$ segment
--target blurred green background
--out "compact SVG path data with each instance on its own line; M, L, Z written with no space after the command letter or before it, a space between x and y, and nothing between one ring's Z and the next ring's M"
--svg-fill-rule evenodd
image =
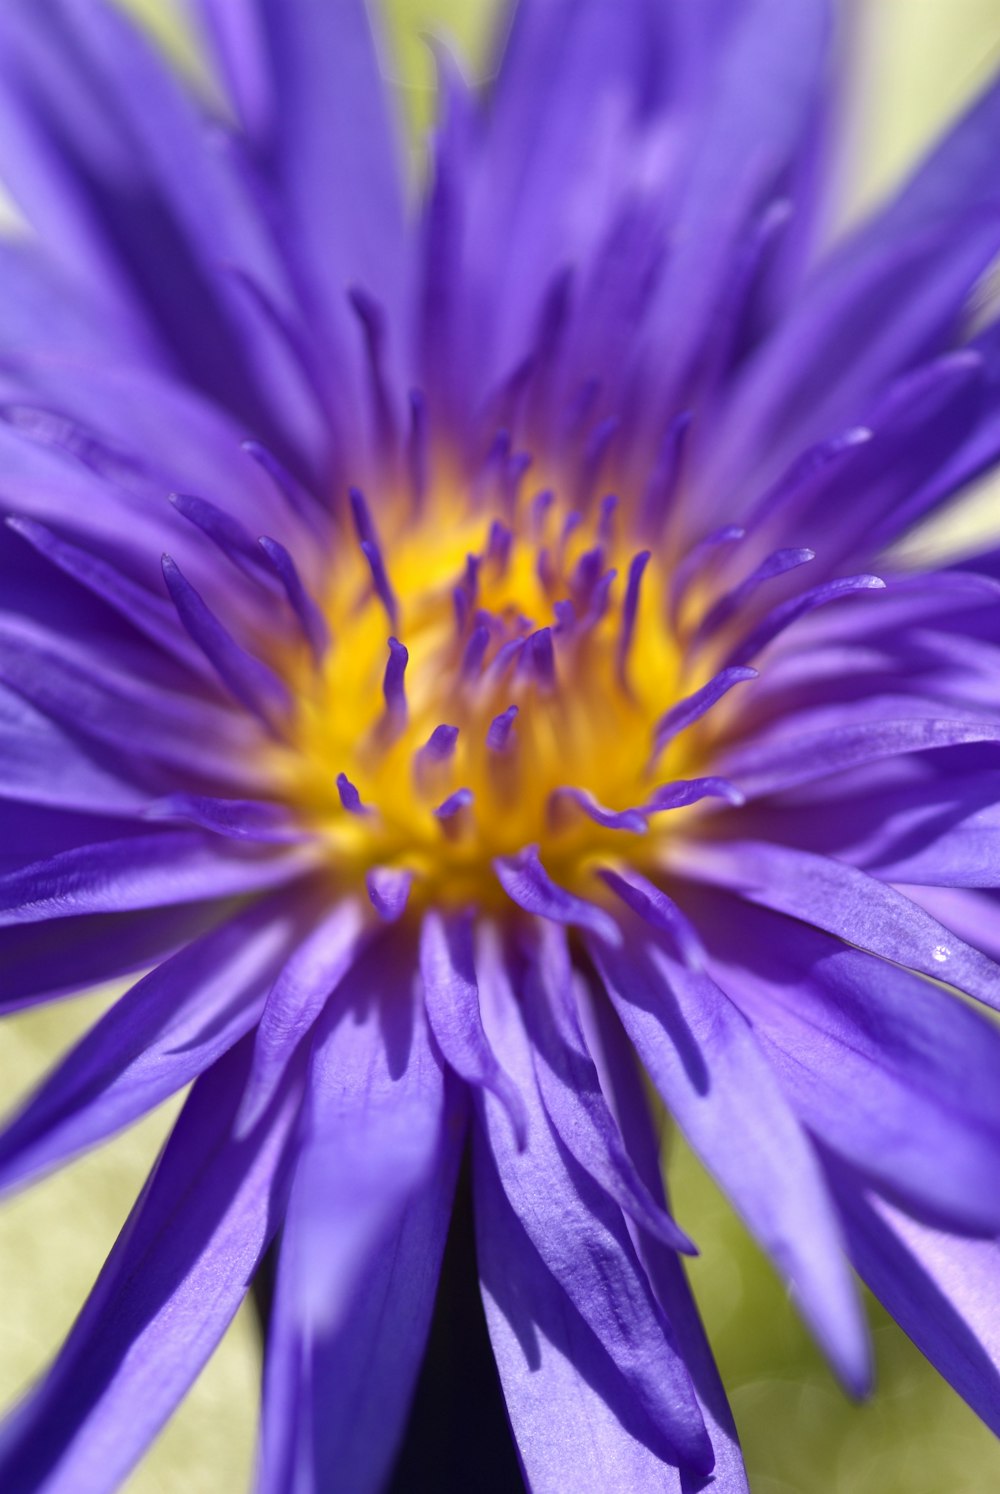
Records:
M775 1277L688 1152L678 1144L670 1162L680 1221L703 1248L691 1274L740 1426L755 1494L980 1494L1000 1487L1000 1446L876 1307L871 1306L880 1384L874 1400L858 1409L842 1395L803 1331ZM1000 64L1000 0L848 0L852 25L850 126L842 168L841 221L848 221L882 194L969 94ZM69 1169L0 1207L0 1279L4 1283L0 1359L0 1406L13 1399L45 1364L75 1316L179 1107L176 1101ZM180 1411L126 1486L131 1494L239 1494L250 1478L258 1397L259 1353L254 1320L244 1309ZM423 127L432 111L429 57L421 35L432 29L451 34L474 75L482 75L494 0L385 0L385 71L412 131ZM4 1072L12 1106L114 997L107 990L8 1021L0 1030ZM120 0L149 23L183 67L199 65L176 0Z

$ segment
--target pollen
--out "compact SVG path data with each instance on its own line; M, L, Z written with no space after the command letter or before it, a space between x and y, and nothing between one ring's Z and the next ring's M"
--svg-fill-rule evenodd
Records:
M708 779L696 788L697 737L676 741L670 706L686 696L684 655L671 619L670 570L663 558L635 540L635 525L612 494L584 509L569 505L554 488L512 493L509 486L491 501L445 488L416 504L371 504L353 490L337 535L321 608L330 642L320 661L286 660L296 702L288 746L278 755L283 796L328 850L338 876L402 877L437 903L488 902L496 885L496 862L534 846L551 874L572 886L598 862L627 851L631 864L656 854L667 811L716 792Z

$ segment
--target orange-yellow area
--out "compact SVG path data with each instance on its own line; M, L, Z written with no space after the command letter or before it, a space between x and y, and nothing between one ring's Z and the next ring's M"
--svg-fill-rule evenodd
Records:
M400 612L395 630L374 590L370 570L347 520L336 546L323 606L334 640L321 674L300 657L286 663L298 701L291 748L278 759L282 795L327 843L339 877L350 879L375 866L404 867L416 873L415 889L439 901L462 903L494 896L493 859L535 844L551 874L572 884L596 857L652 850L667 817L652 820L647 836L603 828L568 803L554 816L550 797L560 786L576 786L613 811L641 805L664 777L692 776L691 752L673 749L668 772L650 765L654 723L685 690L682 653L666 619L667 564L654 555L645 572L624 687L617 662L629 563L638 546L616 515L605 564L618 570L604 617L585 637L555 639L556 688L550 690L510 669L500 680L460 678L464 641L457 633L453 595L470 555L484 554L494 513L472 510L453 492L429 496L423 511L376 512L381 548ZM482 563L475 608L487 610L504 624L486 654L486 666L505 638L554 624L553 603L568 596L578 558L595 545L599 513L582 522L560 546L567 510L556 500L541 520L527 501L508 519L514 538L506 565ZM389 636L394 632L408 649L406 723L395 735L387 728L383 690ZM452 759L421 774L414 757L440 723L459 728ZM519 709L505 752L486 745L491 720L514 704ZM347 775L372 813L360 817L343 809L335 784L339 772ZM471 807L444 827L432 810L463 787L473 795ZM538 555L547 548L557 573L547 586L539 575Z

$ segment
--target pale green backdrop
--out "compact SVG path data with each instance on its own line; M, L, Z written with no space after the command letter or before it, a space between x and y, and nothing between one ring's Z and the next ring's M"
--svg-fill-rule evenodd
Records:
M755 1494L985 1494L1000 1487L1000 1447L882 1314L873 1310L880 1385L874 1402L858 1410L847 1403L805 1336L773 1275L689 1156L679 1151L672 1173L681 1221L704 1249L692 1273L744 1439ZM173 1103L92 1156L0 1208L0 1404L6 1404L37 1373L67 1329L121 1224L178 1106ZM852 52L854 103L841 216L849 219L888 187L916 152L1000 61L1000 0L852 0L857 42ZM244 1310L183 1407L127 1486L130 1494L239 1494L250 1478L260 1361L254 1323ZM419 35L429 29L450 30L476 73L482 71L492 3L482 0L386 0L390 22L385 67L413 130L423 126L431 110L428 56ZM2 1070L12 1104L109 1001L105 992L21 1017L0 1027ZM121 0L142 14L184 66L198 68L174 0Z

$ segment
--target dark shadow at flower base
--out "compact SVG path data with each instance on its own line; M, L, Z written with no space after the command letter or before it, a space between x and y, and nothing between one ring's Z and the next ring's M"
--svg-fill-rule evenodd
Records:
M524 1489L487 1330L478 1284L469 1168L467 1159L460 1174L426 1352L399 1454L386 1494L523 1494ZM267 1253L253 1281L253 1300L264 1334L270 1316L277 1259L277 1242Z

